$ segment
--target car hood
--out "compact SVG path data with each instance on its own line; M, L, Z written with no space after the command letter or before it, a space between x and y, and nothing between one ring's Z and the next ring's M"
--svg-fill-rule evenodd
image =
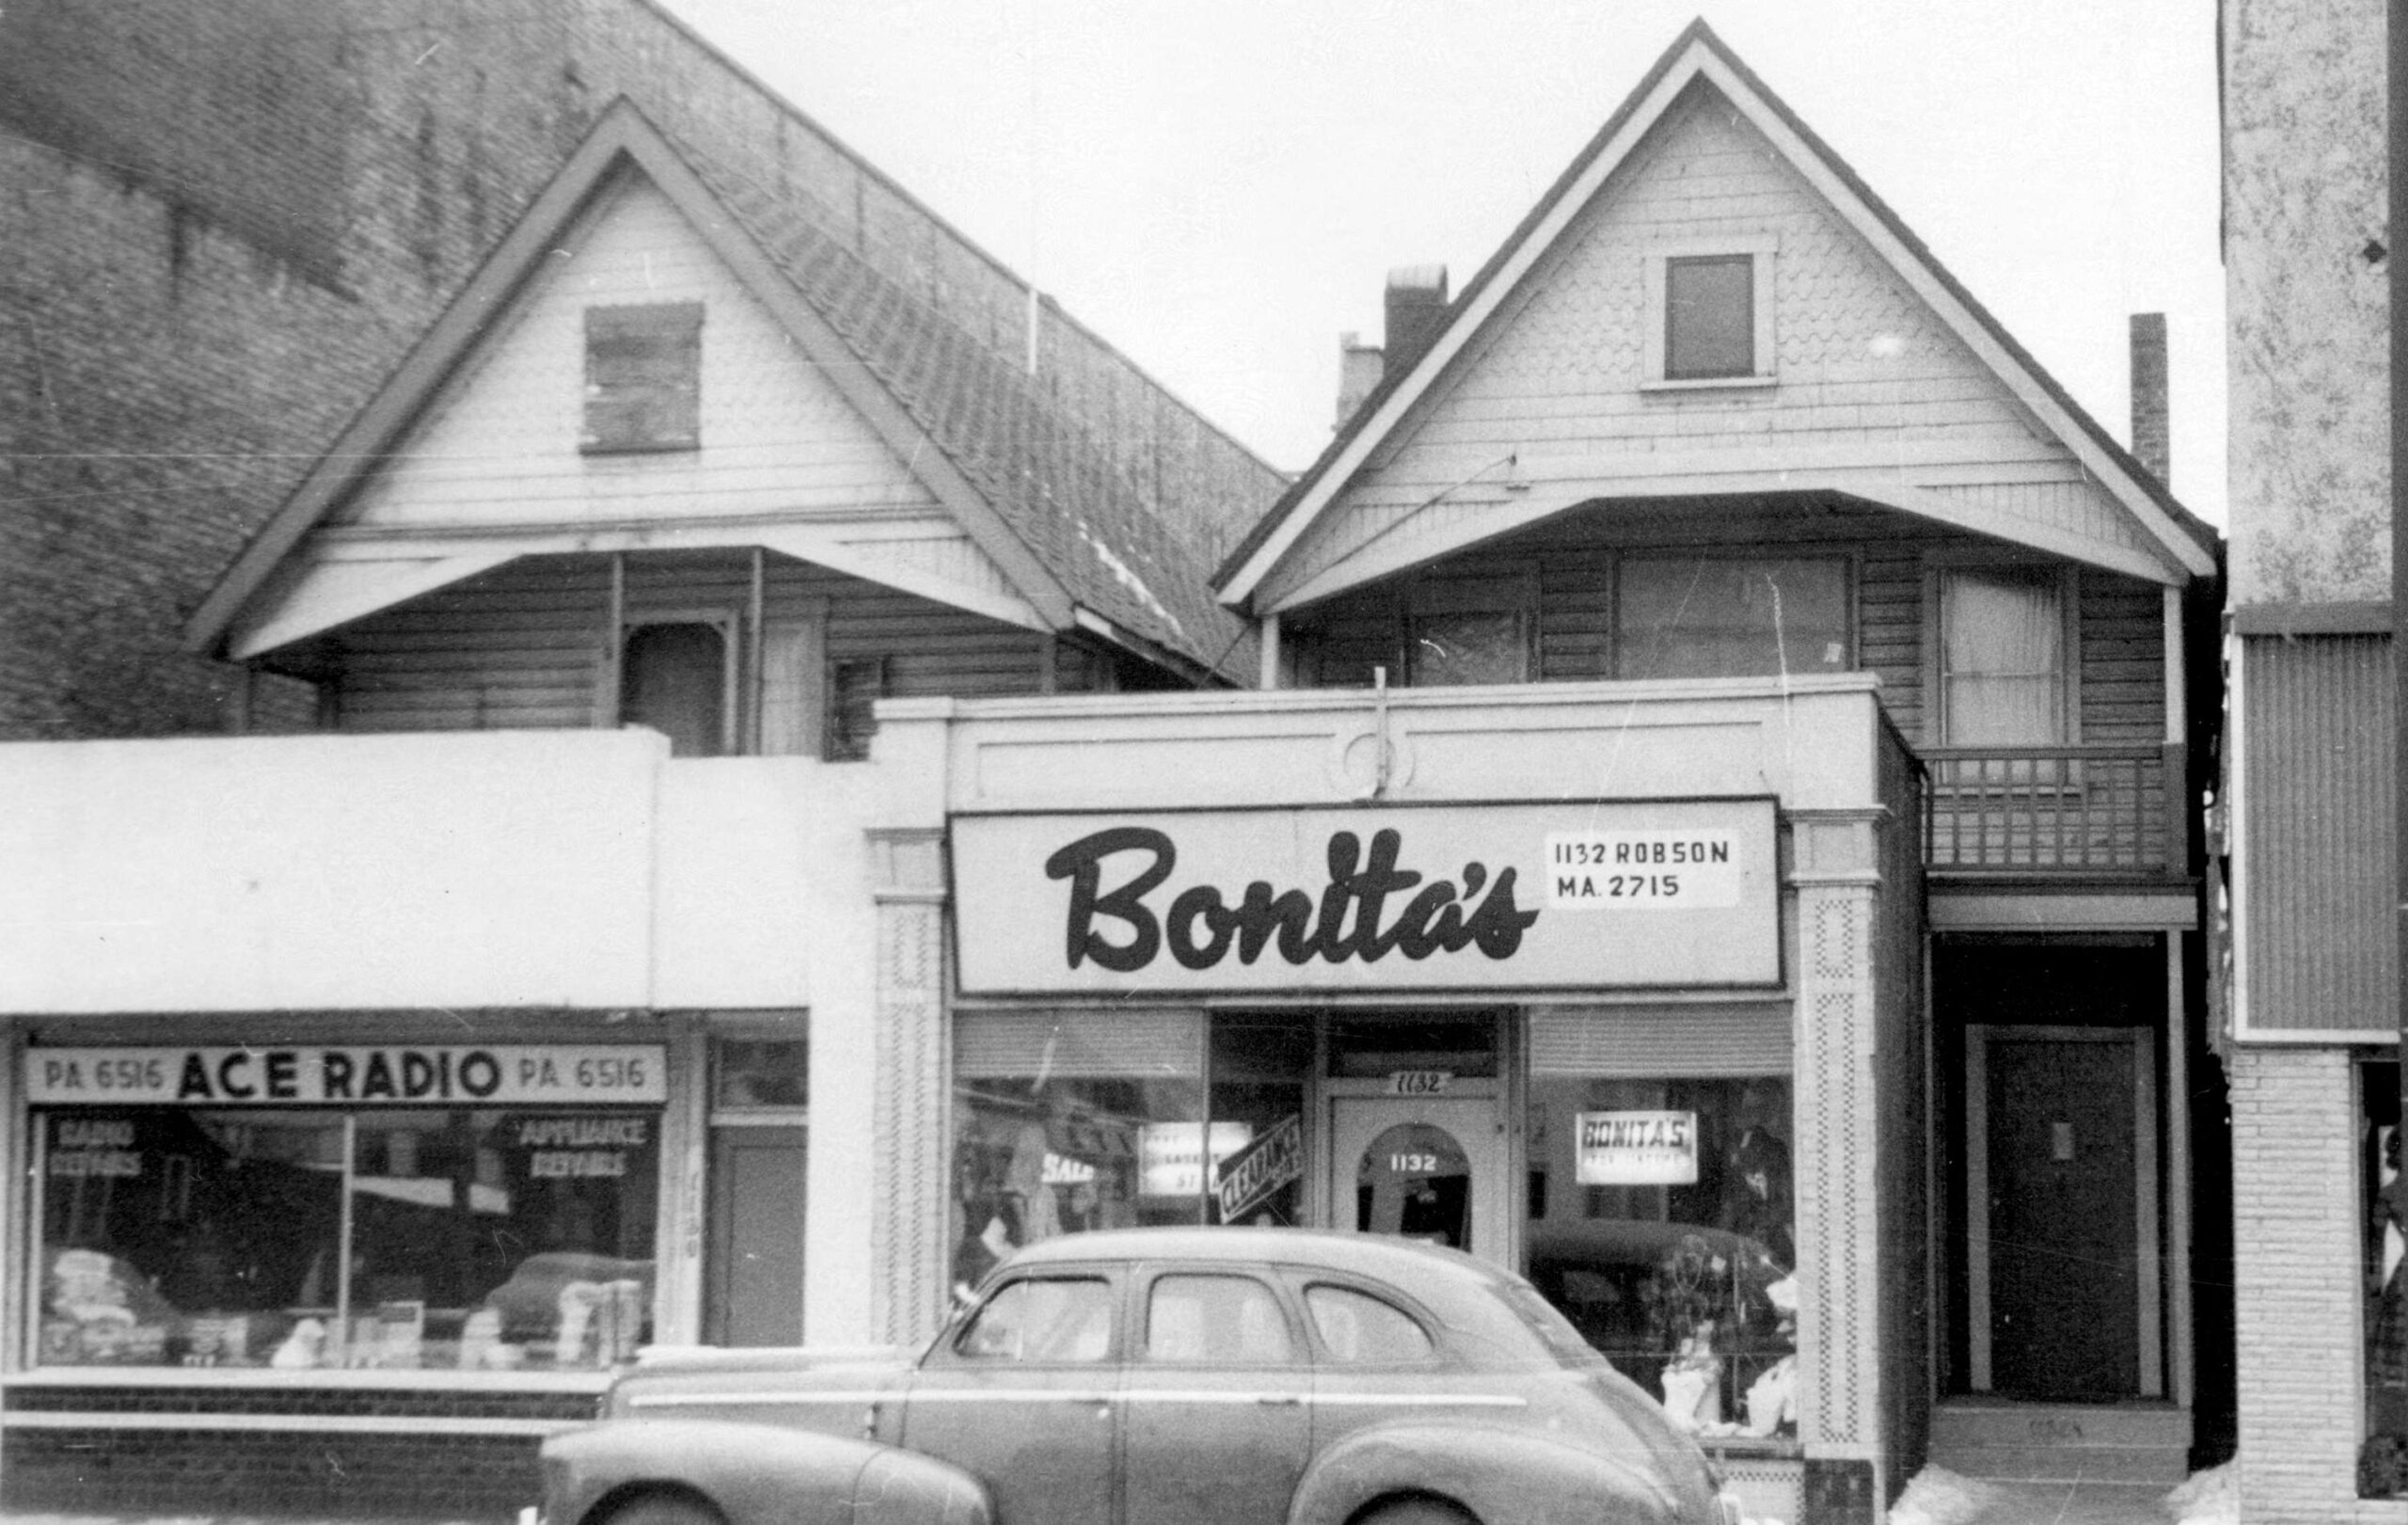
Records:
M726 1350L707 1347L648 1347L636 1365L614 1384L603 1408L607 1417L755 1418L816 1429L850 1429L869 1406L899 1391L909 1378L914 1352L895 1346L805 1347Z

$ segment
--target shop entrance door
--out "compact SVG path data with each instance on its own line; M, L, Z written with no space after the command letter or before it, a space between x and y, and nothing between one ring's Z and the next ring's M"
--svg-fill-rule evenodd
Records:
M1418 1097L1335 1095L1330 1097L1328 1201L1333 1228L1386 1233L1450 1246L1506 1264L1510 1254L1508 1181L1499 1098L1492 1095Z

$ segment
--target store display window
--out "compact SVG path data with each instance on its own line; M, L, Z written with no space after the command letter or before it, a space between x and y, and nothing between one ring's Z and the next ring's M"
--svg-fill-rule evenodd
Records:
M32 1114L40 1183L40 1298L33 1348L39 1365L494 1371L602 1369L628 1359L649 1336L659 1172L657 1107L44 1107Z
M1708 1437L1785 1438L1796 1437L1798 1350L1791 1083L1786 1076L1635 1078L1536 1073L1529 1082L1528 1276L1594 1347L1662 1401L1679 1425Z
M2408 1497L2408 1170L2403 1170L2399 1063L2380 1060L2358 1066L2360 1199L2362 1205L2361 1273L2365 1295L2365 1438L2360 1454L2358 1483L2361 1498Z
M1192 1010L961 1012L956 1022L952 1278L963 1294L1011 1249L1060 1234L1119 1227L1230 1222L1290 1226L1301 1221L1304 1086L1314 1050L1311 1028L1289 1019L1214 1017Z

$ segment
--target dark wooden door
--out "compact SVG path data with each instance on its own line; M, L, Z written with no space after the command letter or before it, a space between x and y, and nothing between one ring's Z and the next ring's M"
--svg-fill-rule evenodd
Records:
M2135 1395L2140 1390L2137 1046L2128 1030L1993 1029L1986 1045L1991 1391L2020 1398L2056 1401L2099 1400Z
M705 1339L721 1346L783 1346L801 1343L807 1129L792 1126L721 1127L713 1131L710 1194L711 1254L707 1264Z

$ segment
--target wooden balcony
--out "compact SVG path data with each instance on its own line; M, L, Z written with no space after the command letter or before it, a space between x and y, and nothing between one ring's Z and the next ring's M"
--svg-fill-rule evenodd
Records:
M1926 769L1924 841L1926 867L1941 875L2149 878L2180 878L2192 871L2194 817L2184 747L2170 744L1925 748L1918 753Z

